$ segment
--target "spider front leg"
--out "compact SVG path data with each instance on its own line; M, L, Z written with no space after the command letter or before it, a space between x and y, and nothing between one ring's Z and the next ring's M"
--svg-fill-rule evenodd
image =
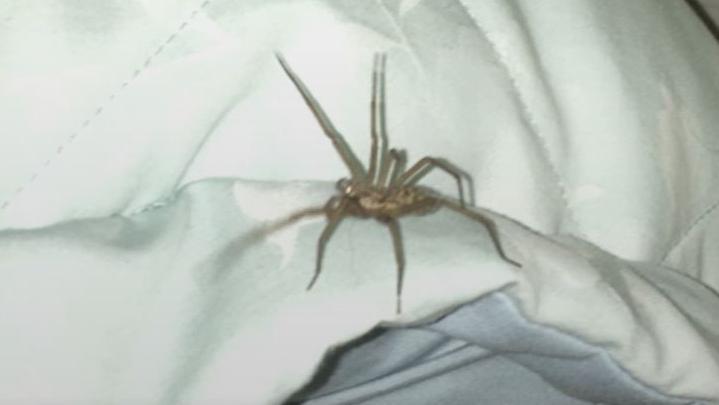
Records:
M400 176L397 182L397 186L400 187L403 185L413 185L433 169L438 168L443 170L450 175L455 178L457 183L460 203L463 208L465 206L464 195L462 180L463 175L462 171L458 169L451 164L443 160L430 157L423 157L408 170Z
M371 183L379 183L386 175L388 141L386 132L385 103L385 72L386 56L383 52L374 55L374 64L372 76L372 86L371 109L370 113L371 145L368 180Z
M374 158L370 164L376 163L376 176L369 176L369 181L377 186L382 187L386 180L389 173L388 139L386 125L385 79L385 73L386 55L382 53L375 56L375 65L373 73L372 106L371 122L372 134L372 154ZM377 142L378 138L381 143L377 152Z
M277 52L276 57L282 68L300 93L306 104L312 112L326 136L330 138L335 148L351 174L353 179L365 181L367 174L363 165L356 156L349 145L341 134L335 127L323 109L304 83L291 68L281 55Z
M327 203L324 208L328 221L318 240L316 264L315 272L311 280L306 289L310 290L317 280L321 272L323 258L326 245L336 229L345 216L345 211L347 204L347 200L340 197L332 197ZM340 199L338 206L334 207L338 199Z

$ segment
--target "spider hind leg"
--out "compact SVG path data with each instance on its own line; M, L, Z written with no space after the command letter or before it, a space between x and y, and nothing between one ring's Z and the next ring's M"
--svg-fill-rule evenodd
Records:
M389 229L392 238L395 257L397 268L396 300L396 313L400 314L402 310L402 300L401 302L404 276L405 262L405 258L402 237L399 222L395 219L388 219L385 223Z
M497 252L503 260L517 267L522 268L521 264L509 258L506 254L501 242L499 231L495 222L489 217L478 212L476 212L462 205L459 205L452 201L441 198L437 201L442 205L469 218L479 222L484 225Z

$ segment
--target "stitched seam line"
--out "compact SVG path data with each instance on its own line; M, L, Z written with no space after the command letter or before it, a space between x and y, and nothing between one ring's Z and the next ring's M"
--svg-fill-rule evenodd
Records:
M660 264L663 265L665 264L669 256L689 237L693 230L697 228L699 224L709 217L719 206L719 199L712 204L694 220L690 226L684 231L680 238L679 238L668 248L661 261Z
M151 65L153 60L168 46L199 12L209 4L211 0L206 0L197 7L178 27L166 40L162 42L158 48L146 58L140 67L134 70L130 78L126 80L113 92L112 92L102 104L94 110L90 117L84 120L78 129L62 142L48 158L34 172L27 181L16 188L0 205L0 211L4 210L30 185L59 157L97 117L101 115L105 108L109 104L144 71Z
M481 33L487 41L491 48L496 61L502 65L511 84L511 88L521 112L536 138L541 149L541 156L548 166L554 178L554 182L559 189L560 198L563 204L568 217L574 225L573 233L579 236L584 236L580 230L573 211L570 207L565 186L555 164L551 160L548 145L545 138L540 134L542 133L520 89L516 79L510 67L506 62L485 29L480 25L475 17L470 10L465 4L463 0L457 0L457 1L474 23L475 26Z

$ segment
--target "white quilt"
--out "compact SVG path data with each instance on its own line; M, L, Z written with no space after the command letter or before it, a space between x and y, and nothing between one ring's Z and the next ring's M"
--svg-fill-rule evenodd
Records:
M638 382L667 397L719 404L719 82L719 46L684 2L647 0L472 0L282 1L219 0L47 1L4 0L0 10L0 403L93 403L131 404L280 403L310 379L327 351L383 323L397 325L429 320L495 290L507 295L527 320L565 333L601 349ZM425 155L445 157L473 176L476 210L495 220L504 250L521 268L501 259L483 224L446 209L428 216L402 218L407 264L403 314L394 314L395 265L389 232L376 221L350 220L342 224L328 246L324 272L312 292L304 291L315 264L315 245L325 219L314 217L262 235L257 229L304 208L320 205L334 193L333 182L348 173L274 56L280 50L360 156L369 154L369 107L372 54L387 52L388 129L391 145L408 150L411 162ZM453 179L436 172L423 183L454 196Z

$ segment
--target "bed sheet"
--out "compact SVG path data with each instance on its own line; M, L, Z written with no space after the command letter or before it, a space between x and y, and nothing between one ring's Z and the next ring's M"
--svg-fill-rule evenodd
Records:
M3 356L1 397L28 400L40 397L167 403L204 401L216 395L246 403L278 403L309 381L328 350L363 334L377 325L410 325L435 321L458 306L499 290L506 295L526 321L554 329L603 351L637 382L674 401L718 401L717 240L717 173L719 84L717 44L685 3L647 1L375 1L194 1L58 2L3 2L0 53L0 199ZM473 175L476 209L496 220L505 251L520 267L501 259L482 225L449 212L403 221L408 255L406 310L399 318L393 311L394 262L387 231L373 222L349 221L333 240L324 274L315 292L304 294L322 218L315 218L250 242L255 228L330 197L333 181L345 174L340 160L274 58L280 50L317 97L360 156L368 155L371 55L388 52L388 127L392 145L409 149L411 159L431 154L447 158ZM431 174L425 182L446 194L454 193L452 179Z

